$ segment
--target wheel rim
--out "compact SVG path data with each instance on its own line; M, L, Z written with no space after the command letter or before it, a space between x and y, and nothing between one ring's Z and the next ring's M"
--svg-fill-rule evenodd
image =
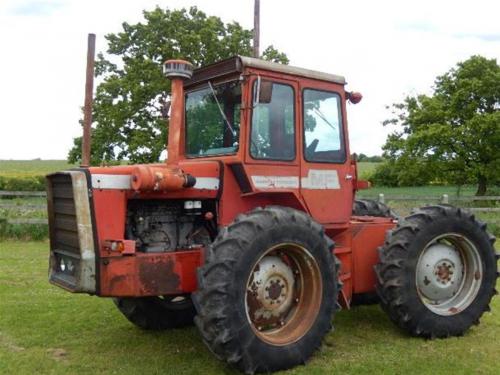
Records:
M448 316L457 314L466 309L474 300L480 288L483 272L481 258L477 247L465 237L456 233L448 233L437 237L427 244L420 256L416 269L416 283L419 296L424 305L430 310L439 315Z
M282 243L267 250L254 265L247 282L245 303L247 318L256 335L264 341L274 345L286 345L297 341L307 333L315 321L321 304L322 290L322 282L320 270L316 261L309 251L300 245L289 243Z

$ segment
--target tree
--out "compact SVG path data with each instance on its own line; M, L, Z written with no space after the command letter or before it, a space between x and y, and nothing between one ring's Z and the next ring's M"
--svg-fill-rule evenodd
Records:
M406 97L403 103L394 104L392 108L394 117L384 122L385 125L392 124L399 128L388 136L384 149L384 155L392 166L397 169L399 184L407 184L413 178L425 179L458 184L477 183L477 195L484 195L489 185L500 182L500 67L495 59L489 59L479 56L473 56L467 60L459 63L444 75L437 77L432 96L420 95L413 97Z
M251 55L252 31L245 29L236 22L225 23L218 17L208 16L197 8L175 10L157 8L143 12L145 21L134 24L122 23L123 31L116 34L108 34L106 38L108 45L107 55L99 53L96 63L96 76L100 82L97 88L93 103L92 156L92 164L128 159L132 162L150 162L157 161L166 144L168 124L165 104L169 96L170 82L162 74L162 64L165 60L173 58L183 58L198 66L207 64L236 55ZM262 58L273 61L288 64L287 56L270 46L263 53ZM77 137L67 159L73 163L79 162L81 155L81 137Z

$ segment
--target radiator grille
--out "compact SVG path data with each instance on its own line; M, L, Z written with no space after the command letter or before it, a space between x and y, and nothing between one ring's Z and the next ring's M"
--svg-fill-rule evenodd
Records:
M47 196L51 252L50 261L50 279L52 283L74 292L81 292L94 293L96 288L95 259L94 241L87 181L85 171L64 171L47 176Z
M63 174L57 174L50 177L50 182L52 190L52 205L53 213L51 227L51 233L53 236L52 242L54 249L66 251L71 253L80 254L76 213L73 191L71 175Z

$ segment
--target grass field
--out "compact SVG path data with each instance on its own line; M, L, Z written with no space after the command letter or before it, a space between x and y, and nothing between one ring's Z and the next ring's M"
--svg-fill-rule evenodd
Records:
M74 167L74 165L69 164L64 160L0 160L0 176L16 176L23 175L27 176L36 175L45 175L45 174Z
M214 358L204 346L195 327L161 332L146 332L136 328L120 315L110 300L83 295L73 295L47 283L48 242L0 242L0 374L7 374L208 374L237 374L233 370ZM492 312L484 315L480 325L472 328L464 337L430 341L409 337L392 325L378 306L357 307L350 311L342 311L333 319L336 330L328 335L323 346L306 366L300 366L282 374L485 374L498 374L498 366L500 327L500 297L492 302Z

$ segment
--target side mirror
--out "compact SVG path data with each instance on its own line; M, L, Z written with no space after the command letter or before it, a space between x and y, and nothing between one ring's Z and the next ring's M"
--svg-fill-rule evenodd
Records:
M271 81L261 80L261 76L258 76L254 92L253 103L253 108L259 104L268 104L271 102L272 98L273 83Z

